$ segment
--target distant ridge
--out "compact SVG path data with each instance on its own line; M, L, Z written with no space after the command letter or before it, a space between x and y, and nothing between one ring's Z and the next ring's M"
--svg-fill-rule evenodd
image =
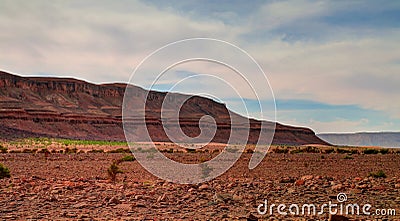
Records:
M392 147L400 147L400 132L360 132L358 133L348 133L350 134L342 133L330 133L318 134L317 136L326 141L332 144L339 145L362 146L369 146Z
M23 77L0 71L0 139L11 139L27 137L48 137L93 140L125 140L122 124L122 105L126 84L119 83L98 85L71 78L33 77ZM218 128L213 142L226 143L229 137L231 128L229 114L231 113L238 117L244 118L228 110L225 105L204 97L192 96L183 106L180 112L179 119L181 128L186 135L193 137L197 136L200 130L198 126L199 119L206 114L214 117ZM150 91L146 109L146 124L153 141L168 142L169 140L162 127L160 112L162 102L167 93ZM307 144L327 144L315 135L311 129L300 127L287 126L277 123L273 143L298 145ZM251 128L248 138L249 143L255 143L258 138L261 121L250 119ZM145 102L144 95L148 92L144 89L133 85L135 96L132 101L139 105ZM142 141L143 131L135 130L133 135L137 141ZM186 94L172 93L177 99L188 98ZM273 126L273 122L266 122L269 127ZM241 130L233 126L233 129Z

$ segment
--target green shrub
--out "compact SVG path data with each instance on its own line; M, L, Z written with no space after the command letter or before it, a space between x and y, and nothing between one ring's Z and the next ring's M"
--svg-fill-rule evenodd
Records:
M2 146L1 144L0 146L0 153L7 153L8 151L8 149L7 148Z
M117 174L122 173L124 172L118 167L118 166L116 162L113 162L110 166L107 171L109 177L111 181L115 183L116 182Z
M366 149L362 152L365 154L377 154L380 152L376 149Z
M380 178L386 178L387 176L384 171L380 170L376 172L373 172L369 173L369 177Z
M121 161L126 162L130 162L135 160L135 157L131 155L127 155L123 157L122 156Z
M6 167L0 163L0 179L6 178L10 178L11 177L10 172L10 170Z

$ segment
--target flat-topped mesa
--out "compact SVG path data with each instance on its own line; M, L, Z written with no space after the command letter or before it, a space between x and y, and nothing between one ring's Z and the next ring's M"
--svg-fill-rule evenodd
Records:
M110 84L98 85L89 83L84 81L71 78L61 78L39 77L22 77L6 73L0 71L0 87L19 88L32 91L37 92L53 91L66 94L77 93L85 93L97 97L105 97L109 96L114 97L123 97L126 84Z
M69 78L35 77L22 77L0 71L0 139L9 139L27 137L51 137L75 139L104 140L125 140L124 132L122 126L122 105L126 84L119 83L98 85L80 80ZM199 120L203 115L211 115L217 123L217 131L213 140L215 142L225 143L229 139L231 127L236 130L241 130L234 125L230 125L230 115L240 118L246 119L228 110L225 104L216 102L211 99L198 96L193 96L175 93L168 94L178 101L186 100L179 111L179 124L186 136L195 137L200 133ZM165 133L161 119L161 109L166 93L146 90L136 86L131 86L132 97L131 101L133 106L143 106L145 100L144 96L148 93L146 104L146 124L153 141L168 142L169 140ZM273 142L281 144L327 144L317 137L313 131L307 128L294 127L276 124L276 130ZM252 119L249 137L249 143L257 143L261 122ZM141 141L145 131L136 130L134 135L137 141ZM171 112L176 106L167 104L166 109ZM266 122L270 128L273 123Z

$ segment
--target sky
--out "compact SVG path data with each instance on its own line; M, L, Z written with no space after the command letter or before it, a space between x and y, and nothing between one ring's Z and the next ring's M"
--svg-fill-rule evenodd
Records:
M24 76L49 76L72 77L95 83L128 82L133 72L149 54L169 43L189 38L213 38L228 42L246 51L261 67L269 81L276 103L276 120L282 123L310 127L318 133L370 131L400 131L400 1L310 1L306 0L286 1L164 1L160 0L140 1L121 0L117 1L77 1L36 1L0 0L0 69ZM154 85L153 89L201 94L225 103L232 109L244 115L259 118L258 100L262 103L271 104L271 98L267 84L259 73L245 73L255 91L266 94L257 98L249 93L234 73L223 66L207 62L189 62L169 69L163 80ZM206 47L211 55L229 57L231 49ZM152 85L151 74L135 79L132 83L147 88ZM232 66L246 66L247 64L240 55L231 56ZM238 93L229 92L222 86L221 79L227 80ZM243 98L246 102L247 111L239 105L238 98ZM182 79L188 79L185 84L170 89ZM186 55L186 50L175 50L174 55ZM149 70L156 70L158 63L149 65ZM217 73L220 78L208 77ZM207 50L199 46L198 51Z

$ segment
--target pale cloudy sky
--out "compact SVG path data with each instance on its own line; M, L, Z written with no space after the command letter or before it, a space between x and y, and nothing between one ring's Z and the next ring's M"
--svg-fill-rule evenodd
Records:
M261 66L267 75L275 95L277 107L277 118L279 122L310 127L319 132L386 131L400 131L400 1L200 1L163 1L159 0L143 1L34 1L0 0L0 69L22 75L69 76L97 83L108 82L127 82L133 70L148 54L169 43L186 38L201 37L216 38L235 44L248 52ZM186 65L171 70L171 76L175 76L176 80L193 72L207 74L214 69L206 66L202 67ZM206 89L235 110L237 97L224 93L220 87ZM250 116L258 116L251 97L244 97L248 100ZM148 88L149 82L144 79L133 83ZM167 89L171 82L164 82L155 88ZM193 86L189 86L180 90L189 93Z

